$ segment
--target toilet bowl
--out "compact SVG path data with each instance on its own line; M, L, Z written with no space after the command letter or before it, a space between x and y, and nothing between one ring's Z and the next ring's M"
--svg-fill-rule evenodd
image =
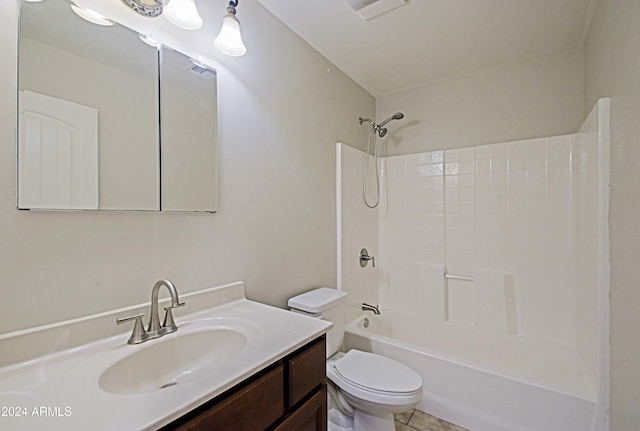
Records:
M417 373L408 367L394 360L375 354L352 349L346 353L339 352L327 360L327 378L339 389L340 393L353 409L354 425L354 431L370 430L383 431L395 429L393 414L407 411L422 399L422 379Z
M334 326L327 334L327 374L329 386L329 431L395 431L393 414L409 410L422 399L422 379L415 371L399 362L383 356L354 349L344 352L338 352L344 337L344 312L346 293L329 288L320 288L289 299L288 305L292 311L333 322Z

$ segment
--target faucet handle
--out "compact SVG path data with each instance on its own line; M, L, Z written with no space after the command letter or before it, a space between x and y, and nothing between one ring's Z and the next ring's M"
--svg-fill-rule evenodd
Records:
M131 320L135 320L133 330L131 335L127 342L129 344L137 344L141 343L146 340L146 332L142 321L143 313L135 315L116 319L116 323L119 325L123 323L127 322Z
M174 321L172 314L172 309L184 306L186 302L182 302L175 305L164 307L166 313L163 322L162 327L168 329L167 333L177 331L177 326Z

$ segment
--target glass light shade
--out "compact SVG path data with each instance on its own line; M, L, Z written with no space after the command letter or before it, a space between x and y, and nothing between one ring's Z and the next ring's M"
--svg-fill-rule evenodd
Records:
M246 48L243 43L240 31L240 24L234 14L230 13L223 18L221 31L218 36L214 41L214 46L221 52L230 56L243 56L246 52Z
M163 9L162 15L170 22L178 27L189 30L195 30L201 28L203 24L203 21L198 12L194 0L171 0Z
M70 4L71 8L77 15L90 22L94 24L105 26L110 26L114 25L113 21L106 18L102 15L90 9L85 8L78 6L74 4Z

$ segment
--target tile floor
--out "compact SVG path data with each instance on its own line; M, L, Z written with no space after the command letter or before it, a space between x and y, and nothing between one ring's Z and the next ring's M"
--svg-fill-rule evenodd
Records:
M412 410L408 412L396 415L395 416L396 431L470 431L430 415L419 410Z

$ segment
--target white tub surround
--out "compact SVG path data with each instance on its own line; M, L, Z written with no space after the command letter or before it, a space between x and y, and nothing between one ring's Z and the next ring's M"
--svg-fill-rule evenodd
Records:
M154 430L174 420L230 388L326 332L331 326L330 322L314 319L245 299L243 282L239 282L180 296L187 306L175 311L174 316L179 329L174 333L137 345L126 344L131 329L115 325L115 318L148 311L148 303L71 321L4 335L0 339L1 362L0 375L0 405L4 409L0 418L0 429L23 430L47 429L52 430L90 429L95 430ZM232 360L206 370L200 376L163 389L136 393L113 393L103 390L99 384L100 375L113 364L137 351L202 329L205 324L233 330L235 322L241 322L238 328L247 338L246 348L238 353Z
M340 203L343 236L339 245L344 255L359 249L344 232L358 232L358 241L376 243L376 268L361 269L354 260L343 259L342 287L357 305L377 289L378 298L369 303L379 304L383 315L391 315L386 335L414 351L429 352L423 360L426 401L430 390L430 375L461 375L453 366L442 367L435 361L464 364L477 373L502 376L491 380L457 380L458 390L448 392L449 402L427 402L424 411L476 431L492 429L545 431L549 430L604 431L608 429L609 348L608 344L609 242L608 226L609 200L609 99L601 99L576 134L387 157L380 159L382 199L377 211L378 222L373 229L347 213L354 207L365 208L360 199L347 192L361 189L358 150L342 150L339 182L344 190ZM509 395L502 403L501 378L514 384L546 391L551 401L557 393L577 401L575 408L558 409L553 421L574 426L526 425L525 414L514 422L506 420L519 409L505 409ZM483 411L504 412L484 427ZM468 396L479 387L492 396L478 395L479 405ZM456 417L470 417L473 410L478 422L460 422ZM377 277L377 284L366 284L366 277ZM422 366L407 363L419 372ZM562 406L564 402L553 402L550 406ZM503 418L508 425L499 427ZM537 405L544 411L545 402Z

